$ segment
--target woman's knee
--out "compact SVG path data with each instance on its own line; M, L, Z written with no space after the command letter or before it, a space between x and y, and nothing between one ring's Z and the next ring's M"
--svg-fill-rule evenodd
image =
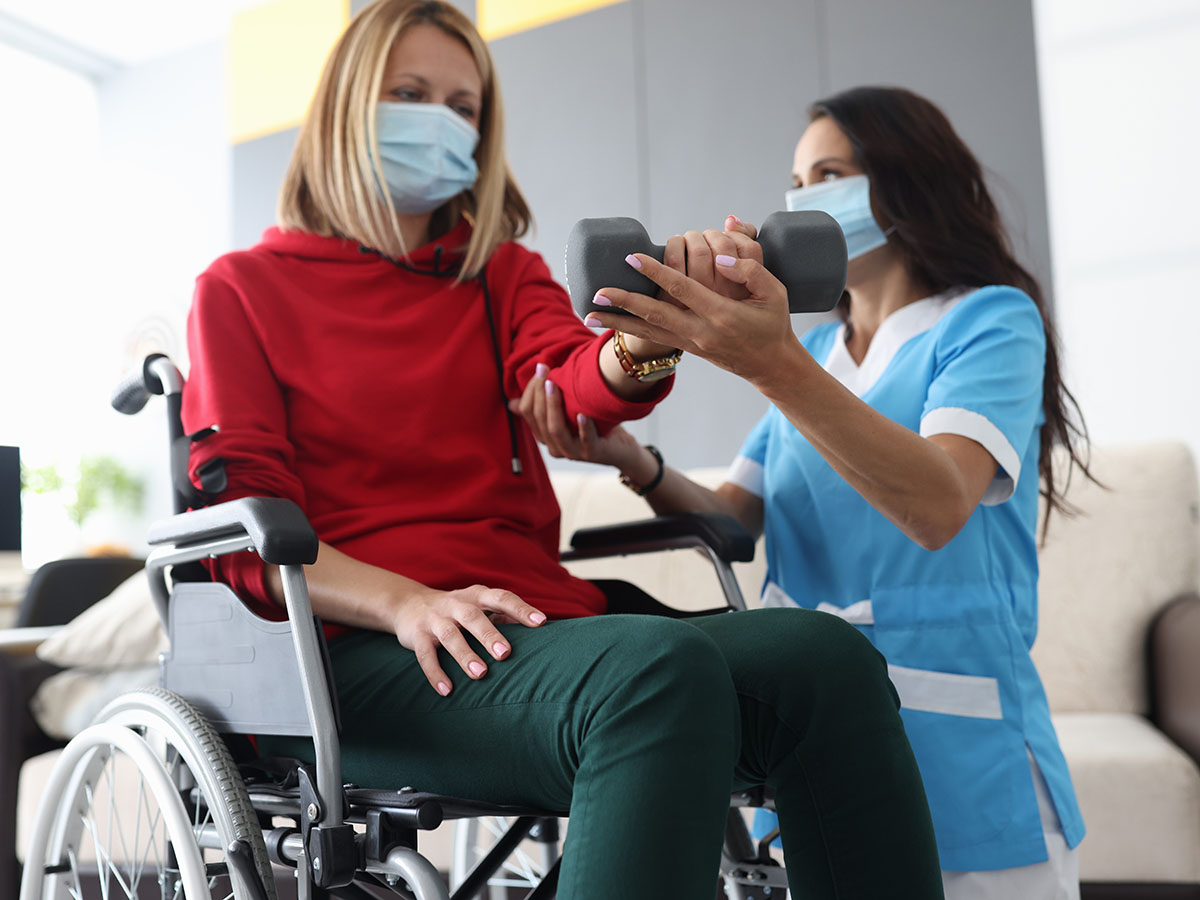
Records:
M896 699L888 677L885 659L856 627L836 616L810 610L772 608L733 614L703 625L726 655L737 688L745 694L785 707L798 703L808 707L828 701L834 704L876 702L895 709Z
M732 678L722 652L710 637L682 621L642 616L614 616L616 631L613 660L619 667L617 675L622 684L611 698L618 705L633 708L662 723L676 722L680 728L737 733L738 701Z

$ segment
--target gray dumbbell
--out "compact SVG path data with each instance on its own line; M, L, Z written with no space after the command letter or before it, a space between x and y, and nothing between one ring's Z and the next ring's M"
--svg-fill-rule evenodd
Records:
M847 266L846 242L841 228L832 217L821 211L777 211L768 216L759 230L758 242L762 245L764 266L787 287L791 313L823 312L833 309L844 291ZM591 300L600 288L613 287L654 296L659 287L624 261L629 253L645 253L662 262L665 246L652 243L643 225L631 217L581 219L570 232L566 248L565 269L568 288L575 311L583 318L591 312L625 312L614 307L596 307Z

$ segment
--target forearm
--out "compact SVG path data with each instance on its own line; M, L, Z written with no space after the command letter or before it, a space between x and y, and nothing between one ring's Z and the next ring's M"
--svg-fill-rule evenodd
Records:
M354 559L322 541L316 563L304 569L313 612L328 621L355 627L386 632L394 632L398 608L406 599L429 591L425 585L400 575ZM265 581L273 600L283 606L282 580L277 566L269 566L265 574Z
M714 491L699 484L669 466L664 466L662 479L644 498L657 515L668 515L705 512L732 515L756 539L762 529L762 500L727 483ZM657 472L658 463L654 456L642 447L618 468L634 485L647 485L653 480Z
M973 510L978 498L972 498L962 471L946 450L871 408L829 374L797 343L792 351L764 377L755 380L755 385L784 414L841 477L907 536L926 549L937 549L954 536Z

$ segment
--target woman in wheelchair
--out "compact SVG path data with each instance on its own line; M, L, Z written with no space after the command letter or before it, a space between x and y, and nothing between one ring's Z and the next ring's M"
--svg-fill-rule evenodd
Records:
M447 3L380 0L359 13L332 51L297 142L279 202L279 222L256 247L221 257L199 277L188 328L191 367L183 412L187 433L214 430L193 445L193 473L220 457L229 482L217 500L263 495L292 499L322 538L318 561L306 571L313 607L325 622L341 717L344 778L364 786L410 783L441 793L569 813L571 824L558 884L559 897L650 897L711 897L731 791L764 784L774 790L792 887L804 897L940 897L936 851L923 789L882 658L853 627L834 617L796 609L757 610L688 620L611 614L601 589L571 576L558 564L559 512L534 436L507 406L536 377L548 395L605 430L650 411L670 390L673 346L627 337L624 350L635 361L661 360L653 379L628 375L609 332L598 335L580 323L541 259L516 243L531 217L505 162L501 103L491 57L471 22ZM280 618L281 577L252 553L212 561L212 570L263 615ZM263 751L303 756L312 750L294 739L262 739Z

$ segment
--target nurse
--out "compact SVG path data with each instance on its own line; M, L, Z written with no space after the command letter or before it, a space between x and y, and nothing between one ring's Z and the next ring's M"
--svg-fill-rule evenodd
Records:
M843 225L851 259L838 321L817 326L799 340L791 329L785 288L763 268L754 228L731 216L724 232L687 233L687 276L638 253L626 260L660 285L675 303L607 288L596 299L634 315L597 314L592 322L706 358L758 387L772 405L746 439L725 483L712 492L686 479L620 428L601 438L588 418L566 424L560 403L547 402L543 385L531 382L518 407L552 454L610 464L659 514L705 510L732 513L754 534L765 533L768 572L762 598L764 606L816 608L856 624L885 655L931 805L947 898L1078 898L1077 848L1085 829L1030 651L1037 628L1036 532L1039 490L1051 508L1062 508L1061 481L1050 467L1050 447L1063 443L1086 476L1075 447L1086 437L1073 398L1062 383L1053 328L1037 281L1014 259L978 163L937 107L906 90L859 87L817 103L795 153L788 209L825 209Z

